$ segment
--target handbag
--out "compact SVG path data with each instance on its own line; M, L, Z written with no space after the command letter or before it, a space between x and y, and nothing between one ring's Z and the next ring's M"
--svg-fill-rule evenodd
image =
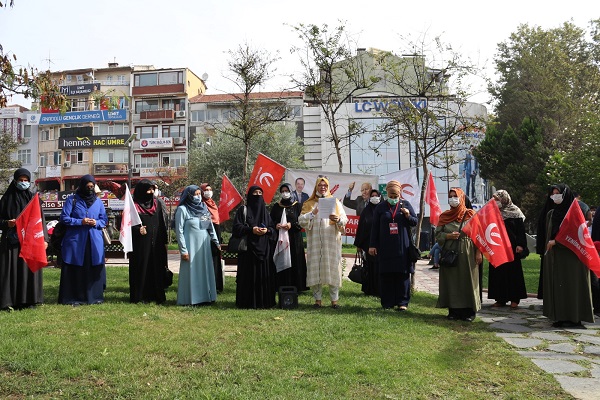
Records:
M232 235L229 241L227 250L232 253L236 253L243 252L247 251L247 235L243 235L239 237ZM244 219L244 225L246 225L246 205L243 209Z
M172 271L167 267L169 266L165 266L164 271L163 280L163 284L165 289L169 287L173 284L173 277L174 275Z
M440 257L439 263L441 267L452 267L457 265L458 253L458 248L459 238L452 243L453 247L450 249L442 249ZM458 230L460 232L464 223L464 215ZM444 242L444 247L446 244Z
M112 242L112 240L110 236L106 227L104 227L102 228L102 232L103 240L105 245L110 245Z
M363 284L364 271L365 273L361 255L360 257L359 255L359 251L358 250L355 256L354 264L351 270L348 275L348 278L352 281L356 283Z

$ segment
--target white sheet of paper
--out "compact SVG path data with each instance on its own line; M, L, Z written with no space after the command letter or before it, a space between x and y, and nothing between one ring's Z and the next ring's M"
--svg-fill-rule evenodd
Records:
M324 218L328 219L330 215L335 214L336 204L336 197L330 197L328 198L320 198L318 202L318 218Z

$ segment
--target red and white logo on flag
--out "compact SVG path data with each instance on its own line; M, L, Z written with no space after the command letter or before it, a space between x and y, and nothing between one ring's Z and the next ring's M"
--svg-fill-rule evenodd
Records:
M573 201L561 224L555 240L574 252L585 265L598 276L600 277L600 258L593 241L590 236L585 219L577 201Z
M260 153L257 159L252 173L250 177L247 190L252 186L260 186L263 191L263 197L266 204L270 203L278 189L281 180L285 171L285 167L266 156Z
M45 247L45 240L42 219L40 202L38 193L36 193L30 202L16 219L16 229L21 248L19 256L24 260L31 271L35 272L47 265L47 257Z
M490 200L465 224L462 230L467 236L469 236L488 261L495 267L514 260L514 256L509 238L498 206L494 200Z
M229 213L244 199L242 197L233 185L227 176L223 174L219 204L218 208L219 216L221 223L230 219Z
M430 223L435 226L438 226L439 222L439 218L442 212L437 193L436 187L434 182L434 178L431 172L429 172L427 187L425 195L425 202L429 205L430 209Z

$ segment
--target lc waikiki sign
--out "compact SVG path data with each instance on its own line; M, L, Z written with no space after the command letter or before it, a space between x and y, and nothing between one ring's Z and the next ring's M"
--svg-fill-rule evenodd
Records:
M408 103L409 104L418 109L423 109L427 107L427 99L411 98L404 99L374 100L375 99L360 101L355 101L354 106L355 104L354 111L357 113L363 113L382 112L386 110L391 107L408 107Z
M45 114L30 114L27 118L27 125L40 125L63 124L81 123L109 121L121 121L127 119L127 110L121 109L114 110L99 110L91 111L69 112L62 114L53 113Z

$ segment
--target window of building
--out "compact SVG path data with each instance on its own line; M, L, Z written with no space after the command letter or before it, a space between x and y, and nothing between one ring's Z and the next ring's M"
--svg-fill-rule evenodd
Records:
M205 121L205 112L204 110L200 110L198 111L191 111L191 122L201 122Z
M138 114L143 111L149 111L158 110L159 108L159 101L157 100L143 100L141 101L136 101L135 104L135 113Z
M47 129L42 129L40 132L40 140L42 141L46 141L55 140L55 129L53 128L45 128Z
M128 149L95 149L93 152L94 163L129 163L129 153Z
M176 167L185 166L187 163L186 153L180 152L176 153L162 153L161 155L162 161L164 166L168 165L172 167Z
M89 101L87 99L73 98L74 99L70 99L70 111L74 112L79 111L85 111L86 109L86 105Z
M60 151L56 151L52 153L53 159L53 165L61 165L62 152Z
M81 164L88 163L89 161L88 153L87 151L75 150L65 151L66 158L65 162L66 161L72 162L70 163L72 164Z
M183 72L181 71L173 71L169 72L163 72L159 73L158 82L159 85L163 85L180 84L183 82Z
M27 165L31 164L31 149L26 149L22 150L18 150L17 154L17 158L23 165Z
M157 73L148 73L146 74L139 74L134 76L134 86L138 87L141 86L156 86L157 84Z
M47 154L45 153L40 153L39 156L39 166L45 167L47 164Z
M136 168L154 168L158 166L158 154L155 155L151 156L134 155L135 164Z
M139 126L135 128L135 132L137 136L137 138L141 139L146 138L158 138L158 126Z
M129 135L129 125L125 123L110 123L106 124L95 124L93 128L93 136L102 136L107 135L111 136L116 135Z
M23 138L31 138L31 130L32 126L30 125L25 125L23 134Z
M206 120L209 121L218 121L220 113L219 110L206 110Z
M373 134L378 131L378 127L385 121L382 119L354 119L354 122L361 124L366 132L357 137L355 141L350 144L350 164L352 173L362 173L367 174L382 175L399 170L401 156L399 150L399 143L397 139L388 143L382 145L381 141L373 140ZM372 150L378 148L378 155Z
M185 125L166 125L168 126L163 126L162 131L162 137L185 137Z
M173 110L177 111L181 110L185 110L185 99L163 99L162 102L162 109L167 110Z

